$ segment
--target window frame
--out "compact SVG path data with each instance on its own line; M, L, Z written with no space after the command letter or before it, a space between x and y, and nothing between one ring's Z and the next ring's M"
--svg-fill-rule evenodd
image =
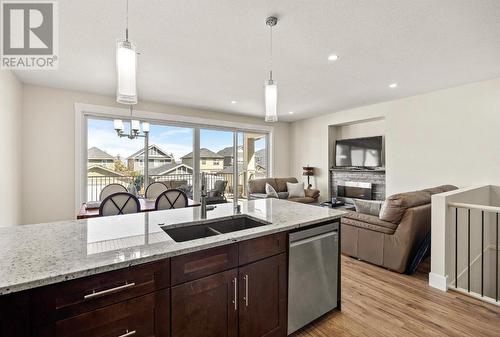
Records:
M238 132L253 132L266 134L267 162L268 162L267 173L268 177L273 175L274 169L274 127L269 125L263 125L246 123L242 123L206 118L148 111L144 110L134 110L134 117L141 120L151 123L172 126L185 127L193 129L193 183L194 199L199 198L200 174L200 129L206 129L226 131L232 131L236 136ZM75 212L78 212L82 204L87 197L87 139L88 131L87 127L89 118L101 119L116 119L114 118L126 119L130 119L130 111L121 107L97 105L81 103L75 103L74 107L75 115ZM235 177L238 174L236 165L235 170ZM237 147L237 143L232 145Z

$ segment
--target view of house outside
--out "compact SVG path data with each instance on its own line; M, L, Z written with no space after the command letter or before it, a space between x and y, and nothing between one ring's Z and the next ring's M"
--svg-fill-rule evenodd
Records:
M124 185L130 192L143 195L145 190L144 181L144 138L130 139L126 137L119 137L114 129L112 120L98 119L88 119L87 150L87 201L98 201L101 190L108 184L117 183ZM208 190L214 188L215 182L221 180L226 182L225 193L230 198L237 189L239 197L246 197L246 186L249 179L267 176L267 158L266 135L238 132L237 137L238 156L236 163L238 170L238 188L234 189L233 131L202 129L200 133L200 173L205 173ZM194 132L193 128L152 124L149 133L149 182L162 181L170 188L181 188L192 198L193 180L193 140ZM128 133L130 125L124 121L124 134Z

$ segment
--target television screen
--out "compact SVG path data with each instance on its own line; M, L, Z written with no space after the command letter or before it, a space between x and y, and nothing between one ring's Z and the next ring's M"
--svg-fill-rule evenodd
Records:
M351 139L336 140L335 167L382 167L382 145L383 139L381 135L376 137L372 137Z

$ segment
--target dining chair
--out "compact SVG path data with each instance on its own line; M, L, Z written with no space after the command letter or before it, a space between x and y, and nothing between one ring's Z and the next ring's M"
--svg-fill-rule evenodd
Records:
M156 210L166 210L170 209L183 208L188 206L188 199L186 194L182 190L178 189L170 189L160 194L156 200L155 207Z
M167 186L162 182L154 182L150 183L146 189L145 194L146 199L157 199L159 195L168 190Z
M126 187L118 183L113 183L108 185L107 185L102 189L100 193L99 200L102 201L107 197L112 194L114 194L120 192L128 192Z
M105 198L101 203L99 210L99 215L102 216L118 215L125 214L136 213L140 212L140 205L139 201L136 196L127 192L120 192L109 195Z

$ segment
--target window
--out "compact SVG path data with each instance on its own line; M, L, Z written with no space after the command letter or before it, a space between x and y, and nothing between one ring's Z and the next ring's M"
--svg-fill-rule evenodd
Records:
M137 191L139 197L144 194L147 179L151 181L167 181L174 187L182 185L190 191L188 196L199 196L198 180L193 179L194 174L205 173L207 178L207 188L212 189L217 180L227 181L225 195L229 201L237 192L239 197L245 198L248 179L255 177L266 177L269 173L269 154L268 150L269 132L251 132L216 126L206 126L202 128L197 124L191 124L183 116L174 122L182 124L171 125L163 122L161 114L149 113L141 113L150 118L149 151L151 155L148 165L144 162L144 138L131 139L118 137L113 127L113 119L118 110L109 111L104 107L77 105L77 112L81 113L82 128L78 123L76 131L82 142L82 149L88 150L87 162L79 167L82 173L82 182L77 189L76 202L78 209L84 201L98 200L101 189L111 183L118 183ZM124 134L130 132L130 125L127 121L128 111L123 110ZM89 156L94 146L106 154L96 157ZM236 147L237 159L234 158L234 147ZM199 148L194 148L192 144L199 144ZM144 172L145 167L149 167L148 173ZM194 162L195 158L199 161L197 166ZM83 129L87 135L81 134ZM171 166L164 167L168 162Z

